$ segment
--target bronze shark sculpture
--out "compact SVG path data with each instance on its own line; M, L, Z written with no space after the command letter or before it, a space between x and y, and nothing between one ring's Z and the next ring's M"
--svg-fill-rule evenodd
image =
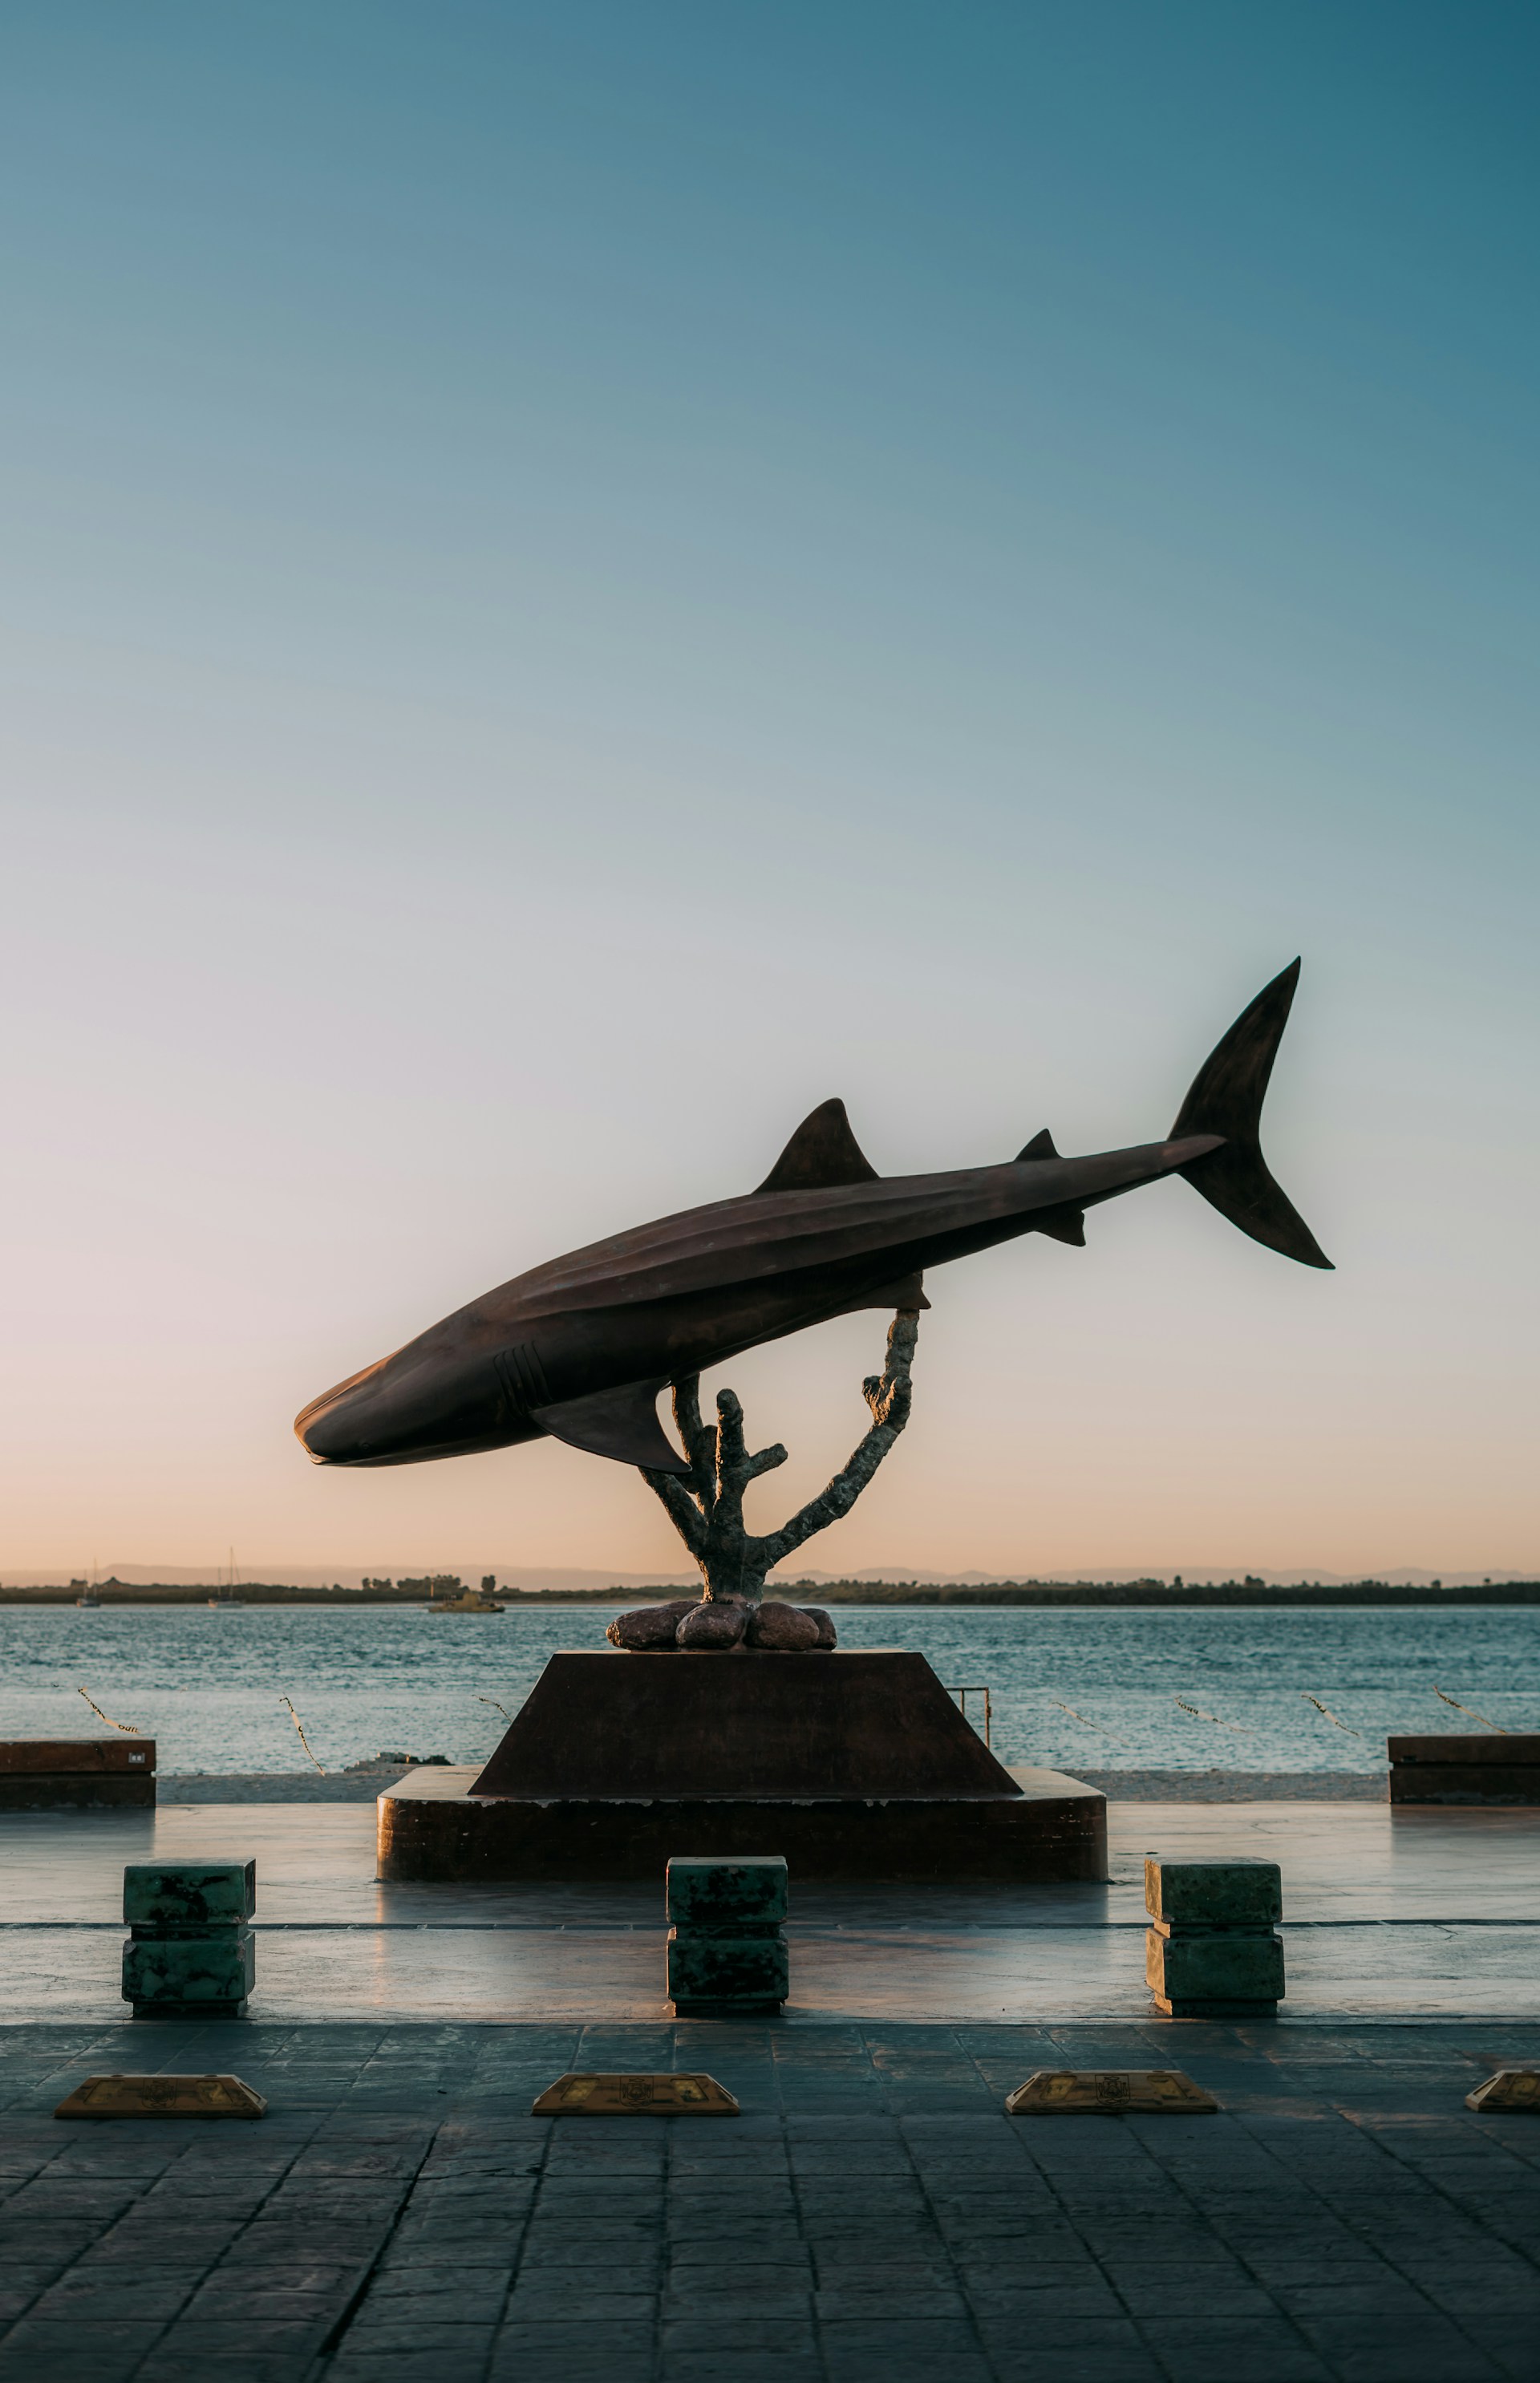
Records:
M1034 1230L1079 1247L1086 1209L1175 1172L1253 1240L1309 1266L1331 1264L1267 1168L1259 1142L1260 1111L1300 972L1297 959L1255 997L1201 1067L1165 1141L1078 1158L1061 1157L1045 1130L1007 1164L881 1179L856 1145L842 1102L831 1099L810 1113L758 1190L641 1226L533 1269L485 1295L316 1399L298 1416L294 1429L315 1463L353 1466L400 1464L491 1450L548 1436L627 1464L685 1475L690 1467L659 1426L655 1402L662 1388L758 1345L855 1310L923 1307L922 1271Z

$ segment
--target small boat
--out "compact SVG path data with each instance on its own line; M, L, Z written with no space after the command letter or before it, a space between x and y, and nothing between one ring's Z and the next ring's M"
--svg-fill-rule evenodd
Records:
M466 1591L457 1598L428 1600L427 1611L437 1614L454 1614L475 1613L502 1614L506 1608L487 1592Z
M232 1611L242 1610L241 1601L231 1596L222 1596L206 1599L209 1609L216 1611Z
M103 1601L93 1594L87 1593L77 1598L75 1601L78 1608L89 1610L99 1610Z

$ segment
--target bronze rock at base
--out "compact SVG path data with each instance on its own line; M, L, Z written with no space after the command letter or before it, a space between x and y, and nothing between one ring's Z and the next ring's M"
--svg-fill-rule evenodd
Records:
M675 1651L677 1628L684 1617L695 1610L696 1599L684 1598L631 1610L613 1618L605 1633L610 1643L624 1651Z
M729 1652L745 1639L749 1619L749 1607L735 1599L704 1600L691 1608L679 1622L676 1633L677 1645L685 1650Z
M819 1649L822 1643L819 1623L815 1617L780 1600L767 1599L751 1611L745 1635L748 1646L768 1651L804 1652Z
M741 1646L771 1652L831 1651L837 1645L837 1632L830 1615L821 1609L802 1609L777 1599L753 1604L745 1599L683 1599L635 1609L614 1617L605 1634L614 1647L628 1652L731 1651Z

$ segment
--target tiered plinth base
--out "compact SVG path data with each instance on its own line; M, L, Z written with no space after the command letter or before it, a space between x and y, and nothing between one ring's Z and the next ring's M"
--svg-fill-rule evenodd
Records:
M1009 1772L989 1753L922 1656L894 1649L844 1653L556 1654L484 1771L417 1772L379 1797L379 1875L386 1880L659 1879L671 1857L781 1854L795 1881L1104 1880L1106 1873L1105 1798L1098 1792L1053 1771Z
M467 1882L660 1879L671 1856L782 1853L795 1881L949 1883L967 1880L1041 1883L1106 1880L1106 1800L1099 1792L1054 1771L1023 1769L1013 1773L1020 1795L964 1802L838 1799L537 1799L470 1797L474 1769L440 1769L387 1790L378 1800L378 1875L384 1880Z

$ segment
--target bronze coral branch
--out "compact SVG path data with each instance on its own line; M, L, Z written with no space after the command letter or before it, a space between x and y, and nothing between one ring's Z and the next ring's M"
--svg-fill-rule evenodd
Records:
M731 1389L718 1394L715 1431L700 1418L698 1376L682 1377L673 1389L673 1414L691 1469L688 1480L644 1467L643 1476L657 1494L705 1578L707 1602L758 1602L768 1572L813 1536L847 1514L908 1421L912 1397L911 1368L918 1339L918 1312L899 1309L890 1328L883 1371L862 1384L873 1422L847 1461L821 1492L775 1532L758 1536L747 1532L743 1520L743 1495L751 1482L785 1463L788 1451L779 1443L751 1455L746 1449L742 1405Z

